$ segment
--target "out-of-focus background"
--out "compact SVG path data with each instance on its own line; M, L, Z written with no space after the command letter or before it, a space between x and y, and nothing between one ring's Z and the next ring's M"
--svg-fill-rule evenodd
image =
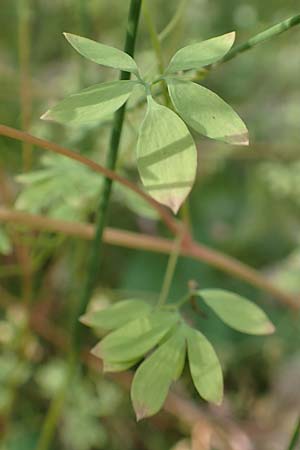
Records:
M58 233L33 231L7 218L7 212L16 210L50 217L59 221L92 222L102 179L78 164L13 140L0 139L0 450L33 450L50 401L60 388L65 373L69 323L84 279L89 245L87 240ZM111 378L86 366L69 389L52 448L64 450L155 450L248 449L273 450L286 449L300 411L300 317L271 296L205 264L180 258L170 296L180 298L190 279L197 280L201 287L215 287L231 289L256 301L269 313L278 330L273 336L265 338L248 337L230 330L212 317L195 319L214 344L220 357L225 375L225 402L219 409L208 406L195 395L188 373L174 390L185 400L171 399L167 411L137 425L131 407L125 378ZM205 79L204 84L219 94L239 112L250 130L251 148L235 148L196 136L199 152L198 178L188 204L189 221L196 239L258 269L276 286L300 297L300 27L291 30L222 65ZM129 1L121 0L0 0L0 122L74 149L99 162L104 162L111 121L86 127L68 128L42 121L38 118L58 100L91 84L118 78L118 73L86 61L73 50L62 36L64 31L85 36L122 49ZM177 12L176 26L162 40L165 62L179 47L236 29L238 43L299 11L299 0L185 0L152 0L150 9L158 31L162 31ZM167 256L107 245L93 305L114 301L131 296L155 296L161 287ZM117 228L158 235L168 235L152 210L119 186L115 186L108 225ZM143 105L128 112L118 166L119 171L134 181L138 181L134 151L138 127L144 112ZM142 16L137 46L137 59L146 74L156 73L156 62L146 22ZM97 339L87 332L83 347L90 348ZM213 430L213 447L206 446L205 438Z

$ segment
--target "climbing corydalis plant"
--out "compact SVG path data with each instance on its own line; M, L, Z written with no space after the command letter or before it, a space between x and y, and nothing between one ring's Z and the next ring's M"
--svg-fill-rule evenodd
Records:
M136 76L136 80L108 82L92 86L67 98L45 113L41 118L71 125L82 124L102 119L113 113L127 101L136 86L140 85L144 87L147 98L147 111L139 132L137 148L137 164L141 179L148 193L159 202L169 207L176 213L192 188L196 176L197 160L196 146L187 126L210 138L237 145L249 145L248 132L244 123L231 107L212 91L200 85L182 78L181 73L188 70L197 70L217 62L231 49L235 39L235 33L233 32L182 48L172 58L164 74L149 83L142 78L136 63L130 56L119 50L76 35L65 34L68 41L81 55L98 64L129 72ZM172 103L176 112L167 107L157 103L152 96L151 86L159 81L166 82Z

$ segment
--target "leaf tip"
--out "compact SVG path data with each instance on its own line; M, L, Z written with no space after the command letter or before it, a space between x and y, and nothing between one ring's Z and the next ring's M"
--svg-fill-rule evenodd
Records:
M101 346L101 342L99 343L91 349L90 353L94 356L98 358L103 359L102 351Z
M139 422L144 419L148 417L149 415L147 408L145 405L135 404L134 407L135 412L136 416L136 421Z
M249 140L249 135L248 131L246 131L240 134L229 136L227 142L233 145L245 146L249 146L250 141Z
M234 43L234 42L236 38L236 32L234 31L227 33L226 37L228 40L229 41L233 43Z
M276 329L276 328L272 322L270 320L265 329L265 334L266 334L270 335L275 333Z
M41 120L49 120L47 121L51 120L51 113L49 109L48 111L47 111L41 116L40 117Z
M87 326L89 325L89 319L88 314L85 314L79 317L79 322Z
M177 214L184 201L186 196L184 198L174 195L166 199L167 200L163 203L168 207L169 207L174 214L174 215L178 215Z

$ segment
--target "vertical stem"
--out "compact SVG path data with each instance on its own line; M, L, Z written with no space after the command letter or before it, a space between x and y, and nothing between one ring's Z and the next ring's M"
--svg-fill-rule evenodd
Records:
M28 131L30 126L32 105L32 95L29 71L30 72L30 0L19 0L17 13L18 15L18 45L20 76L20 94L21 126L24 131ZM28 305L30 303L32 292L32 267L30 255L27 247L20 242L19 241L21 236L16 233L16 249L17 255L22 271L22 284L24 303ZM27 171L31 168L32 154L32 145L23 141L22 145L23 167L23 171Z
M77 320L85 311L92 294L97 281L102 256L101 249L102 236L106 221L111 191L112 183L111 179L105 178L98 209L98 215L96 223L96 232L92 243L86 283L82 296L79 303L77 312L73 326L73 340L74 348L79 348L81 331L82 324ZM117 111L115 115L110 141L106 164L106 167L111 170L115 169L122 131L126 107L126 103L122 108ZM134 56L135 45L142 0L131 0L129 15L127 25L127 31L124 51L131 56ZM130 80L130 72L121 72L120 80Z
M161 76L164 72L165 68L162 49L160 40L151 14L148 5L147 0L144 0L143 5L143 11L146 22L154 51L155 52L158 65L158 69ZM164 101L166 106L170 106L170 101L167 87L165 81L162 81L163 85L162 90L163 91Z
M18 44L19 54L20 76L21 121L21 126L24 131L28 131L30 126L32 106L30 75L29 76L30 54L30 17L29 0L19 0L18 6ZM32 147L30 143L22 143L23 153L23 170L27 171L31 168L32 154Z
M103 232L106 222L112 185L112 179L105 178L104 184L99 204L96 225L96 232L91 247L91 252L88 266L86 283L73 321L71 330L72 334L71 349L69 356L68 370L66 376L66 380L61 390L51 403L49 410L44 422L39 441L37 445L37 450L48 450L51 443L69 385L73 378L76 369L77 361L80 349L81 333L81 325L78 319L84 313L92 295L97 279L102 256L101 247ZM126 106L125 104L115 115L108 153L106 167L111 170L115 169L125 114ZM134 57L135 46L142 0L131 0L127 25L127 31L124 51ZM127 72L121 72L120 80L129 80L131 75Z
M288 446L287 450L295 450L298 442L299 442L300 434L300 417L299 417L294 430L293 433L291 440Z
M170 290L175 271L178 259L180 254L180 250L183 237L185 231L185 227L178 235L174 241L174 247L172 252L170 255L165 275L160 295L157 305L159 307L165 304L167 300Z

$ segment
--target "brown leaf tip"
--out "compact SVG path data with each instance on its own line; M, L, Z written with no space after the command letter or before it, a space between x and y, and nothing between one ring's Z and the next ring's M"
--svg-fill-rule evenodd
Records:
M42 120L51 120L50 114L50 110L46 111L40 118Z
M137 404L133 404L136 416L136 421L138 422L145 418L146 418L149 416L149 412L146 406L146 405Z

